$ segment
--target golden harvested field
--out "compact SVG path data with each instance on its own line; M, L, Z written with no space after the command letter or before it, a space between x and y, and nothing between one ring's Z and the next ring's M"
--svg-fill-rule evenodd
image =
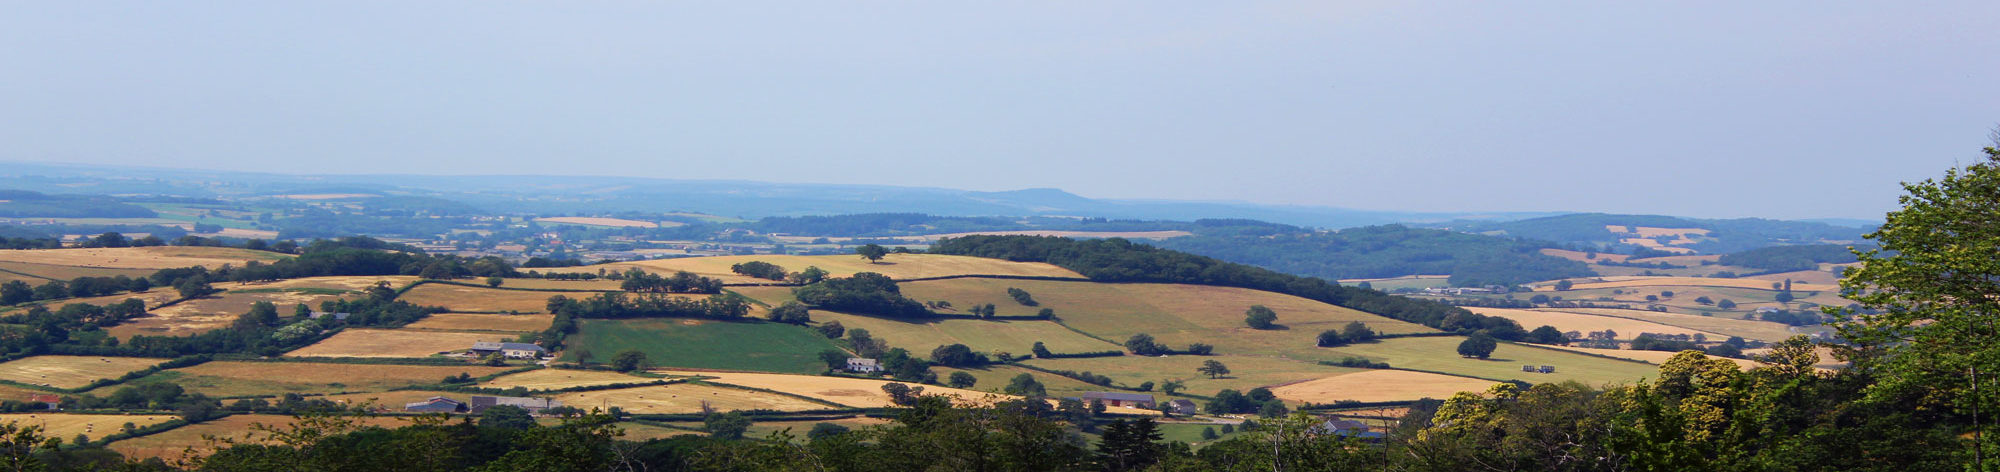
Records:
M644 414L696 413L702 411L704 403L710 407L722 411L765 409L779 411L799 411L825 409L829 406L788 396L723 387L685 383L558 394L553 397L567 406L587 409L617 406L631 413Z
M841 377L759 373L727 372L669 372L664 373L675 375L697 375L715 377L710 382L763 389L818 399L847 406L868 408L894 406L887 394L880 388L891 381ZM963 401L980 401L990 396L1013 398L1009 396L931 385L924 386L926 394L945 394L954 396ZM733 392L750 393L742 390L727 390ZM814 404L810 409L826 407Z
M1395 401L1426 398L1445 399L1461 391L1482 392L1497 383L1489 380L1401 370L1368 370L1290 384L1270 389L1279 398L1293 402L1332 403L1344 400L1367 402Z
M510 368L478 365L452 366L414 366L289 362L255 362L223 361L170 370L130 382L139 383L158 381L175 383L189 390L215 396L277 395L285 393L324 393L377 391L412 385L437 383L445 377L465 373L478 377L504 371ZM89 392L103 397L119 386L111 386Z
M816 266L836 277L844 277L860 272L874 272L898 279L922 278L956 275L1001 275L1067 277L1082 277L1074 272L1049 264L1016 262L978 257L922 254L890 254L879 263L872 263L855 255L821 256L767 255L701 257L625 262L603 265L545 269L545 272L596 272L599 267L611 271L623 271L635 266L651 272L669 274L679 271L687 271L733 283L762 283L771 281L736 274L730 269L734 264L752 261L761 261L778 265L790 272L799 272L809 266Z
M851 315L825 311L813 311L814 321L821 323L837 321L850 330L859 328L868 330L872 336L888 341L894 347L900 347L915 353L927 354L939 346L949 344L964 344L978 352L988 353L1004 351L1020 355L1028 354L1036 341L1043 342L1052 352L1065 353L1093 352L1124 349L1121 345L1098 340L1071 331L1052 321L1028 320L1012 320L932 319L913 322L879 317Z
M432 315L401 328L406 330L475 331L498 331L515 333L538 332L548 328L553 323L554 315L517 315L454 313L441 313Z
M521 313L546 313L547 299L558 295L574 298L586 298L594 294L577 292L548 292L479 288L434 283L416 287L397 299L411 303L426 306L443 306L453 311L476 312L498 312L511 311Z
M539 222L626 228L657 228L663 225L653 222L603 217L544 217L533 220ZM680 226L684 223L674 222L667 222L666 226Z
M316 292L320 290L346 290L305 286L301 283L294 286L229 284L217 285L230 291L149 311L149 316L129 320L107 330L111 335L124 338L136 335L161 336L182 336L201 333L225 327L250 309L256 302L267 301L277 305L282 316L290 316L295 305L302 303L315 308L323 301L358 295L354 294L336 295ZM145 294L149 305L179 297L177 293L167 289L156 289ZM108 302L122 300L123 296L103 297Z
M45 355L25 358L0 364L0 379L32 385L46 385L58 388L74 388L81 387L99 379L114 379L127 373L147 368L165 361L166 359L125 357L70 356Z
M387 329L358 329L350 328L320 342L286 353L284 357L344 357L367 358L415 358L426 357L444 352L469 349L473 343L482 341L495 342L510 341L514 337L506 334L486 332L481 333Z
M958 279L904 283L901 291L919 301L944 300L966 311L973 304L994 303L1001 315L1030 314L1043 307L1052 308L1064 325L1119 343L1142 331L1171 346L1182 347L1195 342L1214 344L1217 352L1235 355L1280 355L1318 359L1314 346L1318 332L1338 328L1357 320L1382 333L1433 332L1422 326L1289 295L1236 288L1171 284L1106 284L1086 282L981 279ZM1278 323L1288 329L1256 330L1243 326L1244 313L1251 305L1265 305L1278 313ZM1022 307L1005 293L1009 286L1026 290L1040 303L1040 307Z
M1632 232L1643 238L1651 238L1663 236L1674 236L1691 234L1696 235L1706 235L1710 233L1710 230L1698 228L1665 228L1636 226L1638 227L1630 227L1629 231L1612 231L1615 232Z
M524 387L531 390L545 390L600 385L631 383L652 381L661 379L635 376L616 372L562 369L540 369L500 377L479 386L483 388L493 388L504 389L516 387Z
M543 290L576 290L617 291L621 290L621 281L607 280L559 280L532 278L509 278L503 280L502 288L509 288ZM579 294L589 296L588 292Z
M24 401L31 395L37 394L54 393L50 392L11 385L0 384L0 399Z
M1754 279L1737 279L1694 277L1663 277L1630 276L1626 277L1603 277L1603 282L1573 281L1572 289L1624 288L1635 287L1663 287L1686 286L1742 288L1770 290L1771 281ZM1836 291L1839 287L1822 284L1800 284L1794 283L1794 291ZM1553 285L1537 287L1537 291L1553 291Z
M435 396L441 396L461 401L466 401L469 394L461 393L417 390L398 390L394 391L370 392L327 395L308 398L320 398L352 406L356 406L364 404L372 404L374 411L400 412L406 404L425 400ZM270 399L275 404L276 398Z
M197 455L204 455L211 452L211 444L203 436L235 439L240 442L262 442L263 435L259 434L256 441L244 439L254 423L283 428L287 428L296 420L288 416L275 415L239 414L178 428L157 434L114 442L108 447L133 460L157 457L171 462L184 457L184 452L193 447ZM375 426L387 428L395 428L407 425L409 421L396 417L359 417L357 426Z
M0 251L0 261L80 267L126 269L160 269L199 266L217 268L223 265L241 265L248 261L273 261L289 257L278 253L232 248L187 246L158 246L131 248L84 248Z
M1536 309L1543 311L1555 311L1604 316L1620 317L1721 334L1727 336L1737 336L1749 339L1773 342L1791 337L1794 333L1785 325L1772 322L1753 321L1716 316L1711 317L1673 313L1662 313L1643 310L1635 310L1600 308L1562 308L1560 309Z
M1617 339L1629 340L1643 333L1703 335L1718 341L1726 339L1728 335L1633 319L1569 312L1517 309L1465 307L1475 313L1512 319L1521 324L1523 328L1531 330L1544 325L1552 326L1564 332L1575 331L1587 333L1609 329L1617 332Z
M1596 254L1596 258L1589 258L1587 252L1547 248L1539 250L1542 254L1587 263L1593 263L1599 260L1608 260L1614 262L1623 262L1630 257L1628 255L1601 253Z
M1566 346L1544 346L1552 348L1581 352L1642 361L1657 365L1662 364L1680 352L1620 349L1603 349ZM1745 370L1763 366L1763 364L1752 360L1716 357L1732 361Z
M60 438L67 442L76 435L83 434L94 440L121 431L124 424L131 423L138 427L144 427L174 419L174 415L119 415L113 414L16 413L12 414L0 414L0 424L11 423L24 426L41 426L46 436L52 438Z
M1181 355L1162 357L1128 356L1113 357L1056 359L1034 359L1025 363L1043 369L1087 372L1112 378L1116 384L1134 386L1150 381L1157 385L1171 379L1183 380L1188 393L1210 395L1222 389L1246 390L1258 387L1267 387L1356 372L1362 369L1326 366L1272 357L1248 356L1201 356ZM1195 371L1207 360L1218 360L1231 370L1230 374L1218 379L1211 379Z

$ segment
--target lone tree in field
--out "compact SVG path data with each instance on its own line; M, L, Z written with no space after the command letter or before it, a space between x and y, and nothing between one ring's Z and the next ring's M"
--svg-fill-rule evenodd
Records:
M1276 326L1277 314L1272 310L1267 307L1260 305L1253 305L1246 312L1246 317L1245 322L1249 327L1262 330L1274 328Z
M1555 290L1560 291L1565 291L1570 290L1573 286L1573 282L1566 280L1561 280L1555 284Z
M948 378L947 385L954 388L969 388L975 386L978 378L964 371L958 371L952 373Z
M1217 379L1230 373L1230 370L1222 363L1216 360L1211 359L1203 362L1202 366L1196 369L1198 373L1209 376L1212 379Z
M611 359L610 364L613 368L621 372L629 372L643 368L647 362L647 356L642 352L635 350L627 350L618 353Z
M1482 332L1473 334L1460 344L1457 348L1457 353L1463 357L1487 359L1497 347L1497 340Z
M877 244L868 244L863 246L856 248L856 253L872 263L876 263L888 255L888 250Z

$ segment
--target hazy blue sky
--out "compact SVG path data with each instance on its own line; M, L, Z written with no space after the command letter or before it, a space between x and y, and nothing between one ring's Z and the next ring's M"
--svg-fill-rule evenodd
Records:
M1929 178L1976 158L2000 112L2000 1L1947 2L965 2L386 2L7 2L0 19L0 160L150 165L296 173L562 174L910 185L992 190L1055 186L1089 197L1224 200L1402 210L1579 210L1723 217L1876 217L1895 205L1899 181Z

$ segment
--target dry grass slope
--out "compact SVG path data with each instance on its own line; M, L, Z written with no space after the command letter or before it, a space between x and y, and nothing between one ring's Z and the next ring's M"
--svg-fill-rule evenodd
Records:
M0 379L32 385L46 385L58 388L72 388L81 387L99 379L114 379L126 373L143 369L164 362L166 359L123 357L72 356L45 355L20 359L0 364Z
M1462 391L1483 392L1497 382L1487 380L1420 372L1393 370L1369 370L1285 385L1272 389L1273 394L1282 399L1295 402L1332 403L1344 400L1367 402L1393 401L1425 398L1444 399Z
M323 341L286 353L285 357L343 357L366 358L417 358L431 356L442 352L469 349L473 343L483 341L492 342L509 341L513 337L504 334L494 333L369 329L347 329Z

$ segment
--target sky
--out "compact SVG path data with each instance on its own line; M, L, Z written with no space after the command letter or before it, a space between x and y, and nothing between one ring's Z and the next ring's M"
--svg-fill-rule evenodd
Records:
M1710 217L1875 218L1895 207L1903 182L1938 177L1949 167L1976 162L2000 118L2000 2L1337 2L406 2L7 2L0 21L0 161L136 165L287 173L600 175L919 186L987 190L1058 188L1093 198L1207 200L1409 211L1594 211Z

